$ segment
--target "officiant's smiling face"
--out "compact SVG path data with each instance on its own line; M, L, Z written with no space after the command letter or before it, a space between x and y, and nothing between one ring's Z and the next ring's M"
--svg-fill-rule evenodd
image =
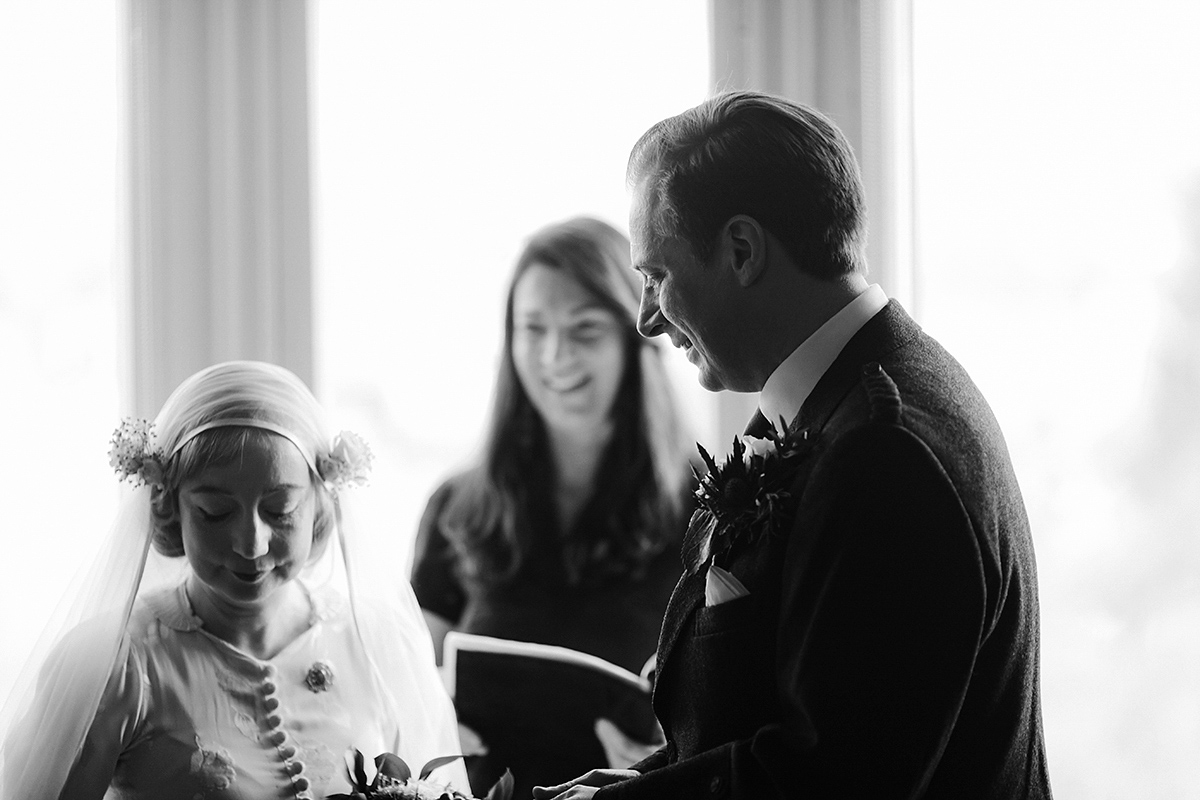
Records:
M522 387L533 405L549 427L566 430L607 425L625 370L624 342L621 326L616 317L564 270L534 262L524 271L513 289L512 302L513 325L511 351L514 366Z

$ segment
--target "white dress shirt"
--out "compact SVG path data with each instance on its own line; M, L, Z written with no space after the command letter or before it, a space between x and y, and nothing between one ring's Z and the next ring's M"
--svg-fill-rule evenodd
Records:
M759 401L759 409L769 422L777 426L781 418L790 424L817 383L853 336L888 303L888 297L878 284L872 284L807 338L775 369L764 385Z

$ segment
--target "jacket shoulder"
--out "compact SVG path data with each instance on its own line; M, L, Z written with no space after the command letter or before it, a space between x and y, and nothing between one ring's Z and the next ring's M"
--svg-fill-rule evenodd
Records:
M820 434L823 439L837 438L850 431L869 424L903 425L905 421L906 399L897 383L878 361L870 361L859 369L858 381L853 382L824 425Z

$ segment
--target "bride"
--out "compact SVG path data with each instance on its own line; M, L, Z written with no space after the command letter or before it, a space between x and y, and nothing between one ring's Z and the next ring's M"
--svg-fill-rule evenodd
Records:
M107 545L42 651L35 653L0 715L0 795L13 798L102 798L108 790L128 798L318 798L332 792L349 792L343 757L351 746L370 756L392 751L414 765L459 752L453 709L436 673L430 639L407 581L399 574L369 577L370 558L354 539L350 487L365 480L370 453L353 433L330 438L318 403L300 379L281 367L257 362L230 362L207 368L185 380L168 399L153 425L128 420L114 436L112 464L131 484ZM461 761L437 771L434 777L468 789Z

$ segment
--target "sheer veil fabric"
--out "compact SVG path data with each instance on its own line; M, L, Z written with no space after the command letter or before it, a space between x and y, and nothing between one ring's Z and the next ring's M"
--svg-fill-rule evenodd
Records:
M151 486L125 489L113 524L90 566L75 578L28 659L0 713L0 798L57 799L92 723L106 687L127 655L126 624L138 598L180 583L191 573L185 557L167 558L152 548ZM355 523L353 487L335 494L335 527L320 557L298 577L310 588L332 587L348 597L362 652L376 681L375 694L400 728L401 756L416 769L434 757L460 753L455 714L436 669L430 637L405 573L375 562ZM256 362L228 362L197 373L182 384L164 406L155 423L165 454L196 427L222 417L241 417L267 409L263 422L291 430L303 453L305 440L332 442L315 400L298 378L282 368ZM435 773L464 791L469 787L461 760ZM318 462L322 452L304 452L310 465ZM297 431L296 427L315 422L319 430Z

